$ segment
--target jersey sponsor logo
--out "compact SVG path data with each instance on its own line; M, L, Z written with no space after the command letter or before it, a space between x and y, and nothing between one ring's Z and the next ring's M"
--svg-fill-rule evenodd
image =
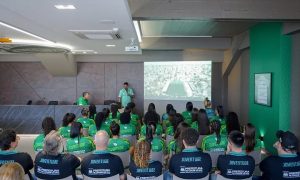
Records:
M138 168L136 169L137 173L154 173L155 172L155 168Z
M88 173L90 175L110 175L111 174L110 169L99 169L89 168Z
M58 164L58 160L48 159L41 158L40 161L40 163L49 164Z
M283 171L283 178L300 178L300 171L297 172Z
M249 162L247 161L236 161L230 160L229 163L229 165L238 166L248 166L249 164Z
M250 171L248 170L240 170L228 169L227 171L227 175L230 176L249 176L250 175Z
M300 166L300 161L296 162L287 162L283 163L283 166L284 168L289 167L295 167Z
M201 157L182 157L181 162L200 162L201 161Z
M180 167L180 173L183 174L192 174L199 173L203 173L203 167Z
M59 169L46 169L39 166L37 168L37 172L41 174L50 175L56 175L56 176L60 174L60 173Z
M108 164L109 163L109 159L93 159L92 161L91 159L91 164Z
M8 163L12 163L16 161L13 160L0 160L0 164L2 165Z

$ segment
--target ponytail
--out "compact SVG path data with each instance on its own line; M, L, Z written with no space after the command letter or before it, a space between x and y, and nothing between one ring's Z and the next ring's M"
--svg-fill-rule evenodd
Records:
M215 133L217 139L216 143L219 144L220 144L221 140L220 129L221 129L221 125L220 121L216 120L215 120L211 122L211 127L212 133Z

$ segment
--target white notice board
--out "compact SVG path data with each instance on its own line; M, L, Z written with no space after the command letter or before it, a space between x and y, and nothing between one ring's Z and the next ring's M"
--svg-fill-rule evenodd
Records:
M272 78L271 73L259 73L255 74L255 103L267 106L271 106L271 82Z

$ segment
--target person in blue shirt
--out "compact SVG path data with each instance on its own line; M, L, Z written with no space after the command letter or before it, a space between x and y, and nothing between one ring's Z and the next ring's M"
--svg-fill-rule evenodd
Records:
M262 179L266 180L277 179L300 179L300 156L298 153L297 155L299 145L299 141L298 139L292 132L288 131L285 132L280 130L276 134L277 139L278 139L274 145L277 151L278 155L274 156L270 156L266 158L261 162L259 167L262 172Z
M209 175L209 171L210 172L212 167L212 163L210 155L206 153L204 153L200 151L196 148L196 144L198 140L199 136L199 134L196 129L191 128L187 128L182 134L183 144L185 148L181 153L173 155L170 160L169 167L169 172L180 178L187 179L198 179L203 178Z
M162 164L158 161L154 161L150 160L151 145L145 140L141 140L136 144L133 157L133 160L130 162L129 169L130 172L133 177L142 179L145 178L154 178L160 176L162 173L162 168L163 168Z
M229 179L244 179L252 177L255 167L255 162L253 158L245 153L242 148L242 147L244 143L244 136L241 132L237 131L232 131L228 136L228 141L227 152L229 152L225 155L221 155L218 157L217 166L218 171L215 172L218 173L222 176Z
M132 102L132 98L133 99L135 95L134 96L134 92L132 88L129 88L129 84L128 82L124 82L123 84L123 88L119 91L119 96L118 94L119 101L124 108L126 107L128 103Z

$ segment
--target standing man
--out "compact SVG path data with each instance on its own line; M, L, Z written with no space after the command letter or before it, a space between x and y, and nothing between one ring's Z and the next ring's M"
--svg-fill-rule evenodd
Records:
M77 99L76 104L77 105L79 105L84 106L89 105L90 93L88 92L83 92L82 96Z
M124 82L123 87L120 91L119 94L119 103L120 101L123 108L125 108L126 107L128 103L132 102L132 98L134 98L134 94L133 89L128 87L129 83L128 85L128 82Z

